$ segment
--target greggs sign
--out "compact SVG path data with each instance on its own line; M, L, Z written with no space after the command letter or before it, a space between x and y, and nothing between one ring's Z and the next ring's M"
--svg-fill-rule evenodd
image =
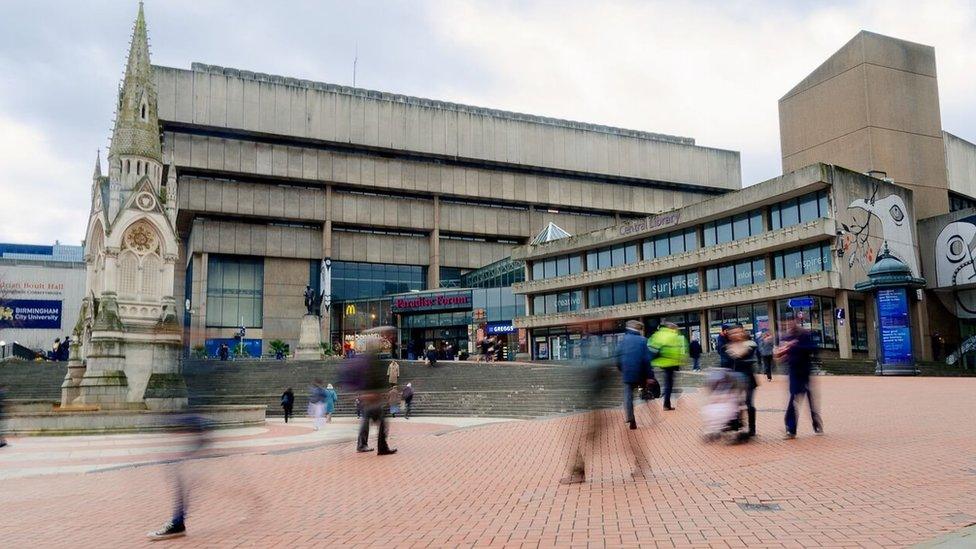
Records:
M393 312L408 312L438 310L459 309L470 309L472 306L472 296L471 292L461 293L431 294L412 296L399 296L393 298L392 309Z
M631 222L620 226L618 235L623 236L637 234L657 229L669 227L677 224L679 220L679 216L678 212L671 212L637 220Z

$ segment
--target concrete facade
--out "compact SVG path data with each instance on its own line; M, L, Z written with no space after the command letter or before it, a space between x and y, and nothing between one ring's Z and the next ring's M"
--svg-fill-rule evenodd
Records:
M912 191L897 185L831 165L815 164L731 194L690 205L644 220L628 221L615 226L538 245L523 246L513 251L513 258L527 261L526 281L513 286L516 294L525 295L527 316L517 318L514 325L531 330L529 337L549 351L556 345L569 345L583 333L614 334L626 319L639 319L654 324L662 319L684 319L686 333L705 342L706 334L715 337L717 326L730 317L724 311L746 309L750 329L775 331L780 320L790 298L816 299L817 307L803 311L818 327L825 354L844 358L876 356L873 297L854 291L855 284L863 280L884 244L918 276L920 264ZM929 358L932 353L925 301L920 294L911 301L914 345L919 357ZM711 227L745 215L760 216L762 221L747 235L710 243L704 233ZM636 245L638 255L621 266L591 268L590 259L598 250ZM661 256L646 246L663 235L685 234L694 233L698 246ZM598 288L636 282L639 295L609 306L591 303ZM671 293L671 283L667 281L667 297L651 295L653 281L692 272L697 280L694 291ZM574 274L538 277L535 264L566 257L578 259L584 267ZM732 286L711 287L711 275L726 267L751 261L749 280L742 284L737 265ZM564 311L539 310L546 296L567 295L580 291L581 304ZM779 212L798 204L809 204L819 199L813 215L786 223ZM797 251L816 249L814 260ZM837 322L837 310L844 310L845 322ZM856 306L860 319L852 318Z
M550 221L575 234L608 227L619 221L685 206L741 187L739 153L697 146L692 139L533 116L194 63L190 70L154 66L164 156L179 172L177 226L187 250L176 283L182 287L186 266L193 265L188 288L174 291L191 302L189 347L233 335L233 329L207 327L207 260L214 255L264 258L264 324L247 330L247 338L281 339L296 347L303 310L301 295L318 261L424 266L427 290L441 287L440 268L473 270L509 256L512 247L525 243ZM323 342L330 340L329 315L322 315Z
M945 145L943 139L934 48L865 31L861 31L819 67L779 100L781 147L784 173L814 162L828 162L862 172L877 170L885 172L898 184L916 190L915 204L921 219L949 211L947 188Z

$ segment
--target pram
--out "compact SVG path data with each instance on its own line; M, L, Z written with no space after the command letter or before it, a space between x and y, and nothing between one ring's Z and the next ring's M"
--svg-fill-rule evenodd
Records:
M743 375L726 368L711 368L708 373L705 385L706 395L706 401L701 410L703 425L703 433L706 441L715 441L719 439L726 433L737 435L743 426L742 414L745 403L746 380Z

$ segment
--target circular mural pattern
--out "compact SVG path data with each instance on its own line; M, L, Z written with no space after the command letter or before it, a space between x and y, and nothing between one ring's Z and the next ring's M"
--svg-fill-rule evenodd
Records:
M155 251L158 246L157 238L153 229L144 223L140 222L131 227L125 234L124 239L126 247L134 250L139 253L147 253Z
M135 201L137 206L144 211L148 211L154 209L156 202L155 198L151 194L147 192L142 192L137 196Z

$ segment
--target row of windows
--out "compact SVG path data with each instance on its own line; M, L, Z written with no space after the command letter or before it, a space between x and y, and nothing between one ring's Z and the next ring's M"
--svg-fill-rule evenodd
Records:
M706 287L708 291L713 291L765 282L766 276L765 259L757 258L732 263L706 269Z
M807 274L831 270L831 252L829 244L820 244L799 249L795 249L782 252L773 255L773 267L775 279L796 277Z
M801 223L805 223L823 217L829 216L828 197L827 191L817 191L797 198L781 202L770 207L770 225L772 230L776 230Z
M696 250L698 247L698 236L695 228L691 228L681 231L675 231L644 240L642 244L643 259L646 260L665 257L667 256Z
M701 243L696 228L674 231L644 240L641 244L641 253L639 257L636 243L627 243L586 252L586 271L592 271L634 263L641 260L655 259L698 249L700 245L714 246L760 234L766 230L763 219L762 208L705 223L702 227ZM817 191L772 205L769 209L769 228L775 230L829 216L828 191ZM567 262L563 271L556 263L546 266L550 262L557 262L557 259L533 262L533 280L579 273L583 269L574 256L563 256L568 261L573 261L572 266Z
M334 261L331 269L332 291L333 300L341 301L381 297L385 295L426 289L426 267L417 265L403 265Z
M635 263L639 260L637 244L633 243L631 244L623 244L591 251L587 253L587 270L591 271Z
M539 280L572 274L577 274L582 272L582 261L580 255L569 255L537 261L532 264L532 280Z
M676 296L680 296L699 293L700 289L699 275L697 271L690 271L688 272L678 273L645 279L644 283L645 291L645 300L663 299Z
M633 303L639 301L638 288L638 283L635 281L628 281L588 288L588 308L603 307L628 303Z
M764 229L762 219L762 209L752 211L706 223L703 228L703 238L705 247L722 244L762 233Z
M533 308L534 314L548 314L560 312L565 312L578 311L582 309L582 290L575 290L573 291L533 296Z

